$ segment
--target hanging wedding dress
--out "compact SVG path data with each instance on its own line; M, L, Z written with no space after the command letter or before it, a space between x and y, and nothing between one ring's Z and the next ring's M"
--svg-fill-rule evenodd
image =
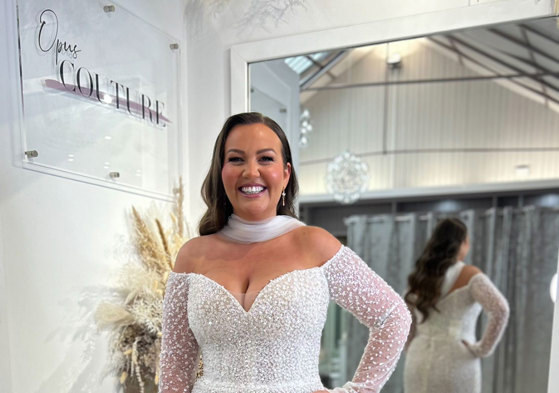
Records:
M331 299L351 312L370 329L370 336L361 361L353 380L332 392L377 393L393 371L407 336L411 319L403 300L349 248L342 246L340 250L322 266L286 273L269 282L260 292L250 308L246 311L236 298L221 285L203 275L194 273L171 273L168 282L164 306L160 393L310 393L324 388L319 377L318 364L321 335L326 317L328 304ZM203 376L195 380L200 350L204 364Z
M435 304L438 311L432 310L425 322L414 324L415 334L406 353L404 377L404 393L479 393L481 389L481 369L480 358L488 356L493 352L502 335L507 323L509 311L507 301L484 273L479 273L473 276L466 286L456 289L449 293L464 266L464 262L457 262L447 270L441 290L442 298ZM475 331L477 319L482 309L490 316L481 340L476 342ZM414 309L416 321L421 321L422 314Z

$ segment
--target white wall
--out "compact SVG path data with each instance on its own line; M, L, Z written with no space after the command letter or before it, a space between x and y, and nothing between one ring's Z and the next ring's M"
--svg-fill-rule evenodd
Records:
M107 357L104 338L97 335L90 320L82 317L95 309L95 299L90 297L92 290L99 289L110 281L115 268L125 260L114 252L128 240L127 216L132 205L142 208L154 203L150 198L21 169L18 164L23 154L18 141L20 100L18 82L18 61L15 10L15 0L2 1L0 12L0 53L9 54L0 56L0 352L0 392L22 393L101 392L116 391L111 378L101 381L101 376ZM183 66L186 52L184 13L184 1L167 1L165 7L148 0L121 0L121 4L169 34L179 38L183 54ZM169 203L157 202L161 207ZM187 108L183 106L184 120Z

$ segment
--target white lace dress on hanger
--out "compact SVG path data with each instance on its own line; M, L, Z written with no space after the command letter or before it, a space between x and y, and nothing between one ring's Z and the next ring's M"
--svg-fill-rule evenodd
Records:
M335 256L320 267L292 271L272 280L262 289L249 310L245 310L234 296L223 287L205 276L193 273L172 273L168 281L164 305L160 393L309 393L324 389L318 374L318 363L321 335L325 321L329 299L333 300L351 312L370 329L369 340L354 379L333 392L377 393L393 371L408 334L411 318L403 300L350 249L342 246ZM203 376L196 380L199 350L202 354L204 365Z
M493 352L502 335L507 323L509 312L508 304L506 300L485 274L481 273L474 275L466 285L449 293L465 263L459 261L447 270L441 291L443 295L436 305L439 312L432 310L424 323L415 323L412 329L415 333L406 353L404 377L404 393L479 393L481 389L481 369L480 358L488 356ZM476 341L475 330L478 317L482 309L489 314L488 322L481 340ZM415 309L415 320L421 321L421 314ZM466 346L461 340L471 344Z

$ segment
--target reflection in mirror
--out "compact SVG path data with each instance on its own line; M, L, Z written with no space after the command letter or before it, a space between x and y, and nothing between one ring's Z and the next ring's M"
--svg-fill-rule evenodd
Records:
M510 323L494 354L482 360L482 392L547 392L553 305L549 292L551 278L556 272L559 243L559 133L555 130L559 120L559 34L555 17L453 32L408 40L317 53L251 64L251 109L281 119L294 149L299 144L300 214L305 222L326 228L350 246L401 294L405 293L408 277L435 224L444 217L458 217L467 224L472 248L465 262L480 267L505 296L511 306ZM340 386L351 379L367 339L367 332L353 317L332 305L324 333L320 371L328 386ZM336 204L328 183L330 163L346 151L364 166L368 172L355 204ZM403 359L382 392L403 392ZM334 180L355 188L355 167L335 173ZM478 322L478 339L487 322L486 315Z

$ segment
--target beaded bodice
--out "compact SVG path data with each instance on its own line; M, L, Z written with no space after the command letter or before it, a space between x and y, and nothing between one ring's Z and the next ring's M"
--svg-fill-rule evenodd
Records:
M259 385L274 386L281 391L292 385L300 389L304 387L309 391L323 388L317 373L321 331L325 321L329 298L327 282L320 269L309 269L296 271L283 275L267 284L259 294L249 311L245 311L234 297L221 286L201 275L189 275L191 291L205 294L201 296L192 296L189 303L190 326L202 351L204 362L204 377L198 382L220 391L228 391L239 383L245 385L251 390L262 391Z
M250 309L245 310L236 298L219 284L200 274L172 274L169 279L164 307L163 336L161 359L161 392L228 393L309 393L323 389L318 373L318 359L322 330L330 298L350 311L371 330L370 337L361 362L353 380L335 391L346 392L378 392L393 370L408 333L411 318L401 298L354 253L344 246L334 257L320 267L289 272L269 282L259 293ZM204 375L195 381L199 350L204 360Z

